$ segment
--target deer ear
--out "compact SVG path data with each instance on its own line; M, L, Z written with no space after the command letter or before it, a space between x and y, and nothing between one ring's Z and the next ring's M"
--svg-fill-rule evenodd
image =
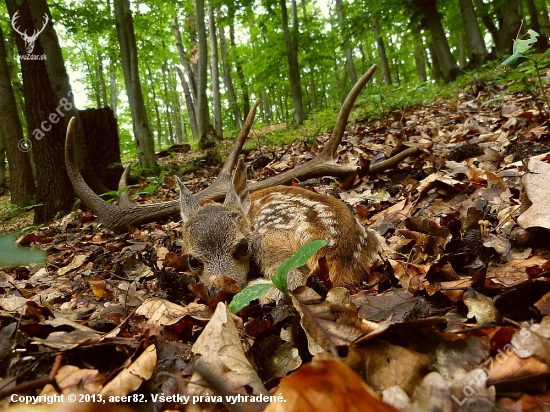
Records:
M200 205L197 199L187 187L182 183L180 179L176 176L176 181L180 190L180 211L183 225L185 225L191 216L195 213L200 209Z
M247 185L247 177L245 168L244 163L241 158L238 162L237 167L234 174L232 183L228 191L224 204L230 204L239 205L243 210L246 215L250 208L250 198L249 191Z

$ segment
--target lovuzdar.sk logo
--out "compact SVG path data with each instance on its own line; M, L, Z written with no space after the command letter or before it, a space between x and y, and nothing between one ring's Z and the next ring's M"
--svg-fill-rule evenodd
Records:
M46 55L36 55L32 54L35 46L36 41L38 37L45 29L49 19L46 13L44 15L44 20L42 28L39 30L34 30L32 35L28 35L26 29L23 33L17 25L16 21L19 16L19 11L16 11L11 20L11 24L13 28L16 33L20 34L25 43L25 48L27 52L27 55L19 55L21 60L46 60Z

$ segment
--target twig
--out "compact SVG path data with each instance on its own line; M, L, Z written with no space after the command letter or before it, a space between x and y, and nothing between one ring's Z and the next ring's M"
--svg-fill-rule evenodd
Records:
M55 378L60 367L63 359L63 354L57 355L53 366L49 375L45 377L38 378L31 381L21 383L12 388L0 391L0 399L9 396L13 394L26 392L35 389L40 388L50 383L58 393L61 393L62 391L57 382Z

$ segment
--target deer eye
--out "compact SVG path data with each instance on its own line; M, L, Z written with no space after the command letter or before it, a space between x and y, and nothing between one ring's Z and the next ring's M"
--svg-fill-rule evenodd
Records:
M249 245L246 239L241 239L237 245L233 254L233 258L237 259L245 257L249 254Z
M192 255L188 255L188 264L191 270L195 271L199 269L202 265L200 261L193 256Z

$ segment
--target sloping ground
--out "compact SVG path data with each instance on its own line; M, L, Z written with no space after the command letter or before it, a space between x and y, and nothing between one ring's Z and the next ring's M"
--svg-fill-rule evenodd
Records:
M349 125L340 149L341 162L377 162L412 144L422 148L422 155L376 177L354 175L340 182L330 178L299 182L302 186L343 199L355 212L360 221L378 230L387 240L390 247L373 270L380 281L349 291L340 287L329 290L321 278L294 292L292 299L275 306L253 304L233 317L220 302L227 297L223 292L208 300L185 272L187 261L180 254L179 236L182 229L177 220L145 225L118 236L103 231L91 213L78 211L22 237L20 243L46 251L47 267L4 268L0 275L0 333L1 347L14 349L0 351L0 395L18 394L90 394L83 401L123 400L140 410L184 409L192 404L212 411L224 401L245 410L272 410L393 410L387 403L402 411L447 410L547 410L550 406L547 386L550 369L550 302L548 220L546 211L550 194L549 157L534 155L550 152L547 113L540 110L535 98L494 89L476 96L461 94L455 100L414 107L383 120ZM313 158L328 138L328 134L316 137L317 143L286 146L275 152L262 148L245 153L250 179L261 179ZM152 196L145 191L132 195L137 203L177 198L174 178L165 177ZM219 166L184 174L183 181L197 191L213 181ZM210 390L187 382L199 380L201 374ZM200 356L202 360L193 372L192 362Z

